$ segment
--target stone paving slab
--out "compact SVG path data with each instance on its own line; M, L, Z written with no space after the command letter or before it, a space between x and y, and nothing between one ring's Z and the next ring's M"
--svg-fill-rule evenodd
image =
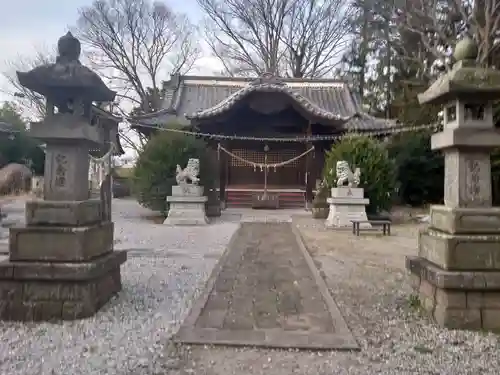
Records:
M215 268L208 282L204 293L194 305L189 315L173 339L178 342L192 344L271 347L277 348L323 349L327 350L336 349L353 350L358 349L358 345L331 296L325 284L303 244L299 235L291 223L272 223L244 222L232 239L226 251Z

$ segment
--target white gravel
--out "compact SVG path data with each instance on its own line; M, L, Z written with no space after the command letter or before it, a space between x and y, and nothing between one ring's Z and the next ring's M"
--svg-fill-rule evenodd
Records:
M185 317L193 300L201 291L212 269L237 227L237 223L219 223L205 227L170 227L153 224L140 218L146 211L131 200L114 200L115 249L131 249L128 260L122 268L123 290L95 316L86 320L56 324L42 323L22 323L0 322L0 374L46 375L148 374L168 374L169 359L164 357L169 338ZM14 203L5 208L11 220L22 220L22 210L18 210L22 203Z
M149 213L132 201L115 200L114 210L116 249L130 249L129 259L122 269L123 291L93 318L82 321L47 324L0 323L0 375L75 375L82 374L159 375L214 374L223 375L294 374L319 375L495 375L500 373L500 340L498 335L477 332L455 331L441 329L416 313L415 309L409 307L408 297L411 293L403 268L399 264L403 256L413 252L417 245L410 241L405 248L403 242L405 235L395 232L390 244L374 246L375 239L321 238L321 232L311 232L309 240L331 243L331 247L314 254L314 259L319 262L336 301L362 348L361 352L306 352L228 348L172 347L168 339L186 315L193 300L200 292L209 274L240 221L261 221L263 213L226 210L224 219L213 225L195 228L173 228L144 221L141 216ZM5 208L9 221L23 221L22 203L15 203ZM280 213L276 213L272 219L278 221L287 219ZM416 238L412 233L405 237Z

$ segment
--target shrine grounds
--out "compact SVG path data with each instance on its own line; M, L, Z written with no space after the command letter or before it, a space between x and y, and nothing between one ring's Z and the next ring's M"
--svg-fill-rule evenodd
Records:
M296 227L347 324L360 347L360 351L307 351L217 347L175 344L170 339L188 314L190 307L202 292L211 272L239 225L241 218L255 212L232 213L229 209L215 223L205 227L167 227L145 219L151 213L132 200L114 200L115 249L129 249L128 260L122 268L123 290L93 318L80 321L57 323L22 323L0 322L0 374L47 375L79 374L162 375L200 374L215 375L244 374L309 374L313 375L360 374L430 374L498 374L500 366L499 335L482 332L451 331L439 328L423 316L412 294L408 276L404 268L404 256L416 254L418 224L393 225L391 237L368 234L356 238L348 231L334 231L325 229L321 221L312 220L310 213L294 212L292 225ZM22 199L6 204L3 208L8 215L7 224L22 222L24 214ZM272 213L277 221L290 219L288 211ZM0 252L6 252L5 228L0 245ZM259 221L263 216L259 213L252 221Z

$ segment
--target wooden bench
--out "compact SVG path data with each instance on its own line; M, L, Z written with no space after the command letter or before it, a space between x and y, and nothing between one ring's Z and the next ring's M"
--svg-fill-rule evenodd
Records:
M375 226L382 226L383 235L387 235L390 236L391 232L391 221L389 220L350 220L353 225L352 229L352 233L356 235L357 236L359 236L360 232L360 224L363 223L368 223Z

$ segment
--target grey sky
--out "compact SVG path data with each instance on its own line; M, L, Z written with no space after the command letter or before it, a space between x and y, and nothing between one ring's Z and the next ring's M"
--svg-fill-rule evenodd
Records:
M7 67L6 61L16 59L18 55L28 56L35 50L53 47L57 41L77 19L77 11L80 7L91 4L93 0L0 0L1 9L0 20L0 72L4 73ZM201 18L199 10L195 0L166 0L176 11L187 14L194 23L198 23ZM0 100L9 99L3 92L7 89L5 80L1 76L0 81Z

